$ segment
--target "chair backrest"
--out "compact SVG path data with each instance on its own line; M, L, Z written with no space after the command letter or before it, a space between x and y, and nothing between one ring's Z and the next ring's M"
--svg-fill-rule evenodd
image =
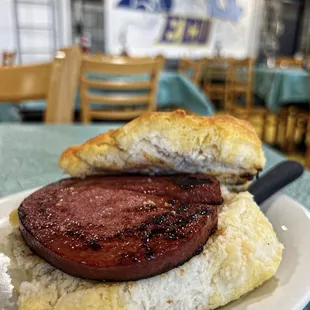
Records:
M292 57L276 57L275 60L275 66L278 67L283 68L298 67L302 67L303 63L303 60L301 59L296 59Z
M230 65L230 59L226 58L206 58L204 62L203 71L203 75L204 85L207 85L218 84L219 81L223 81L223 85L225 85L226 80L227 82L228 69Z
M228 84L233 87L234 86L246 86L249 90L250 91L252 90L253 78L253 71L255 63L255 60L252 58L248 58L244 59L240 59L242 60L234 59L230 59L229 61L229 65L227 77Z
M197 85L199 85L202 76L202 72L204 60L203 59L195 60L191 60L186 58L182 58L180 61L179 66L179 72L185 75Z
M25 100L33 100L42 99L46 98L49 88L50 77L52 70L52 63L45 63L41 64L9 67L0 67L0 102L19 102Z
M107 119L128 120L134 118L147 111L154 111L156 108L156 96L159 74L165 60L161 56L154 58L139 58L100 56L90 56L88 55L83 57L81 68L80 83L80 93L82 108L82 121L86 123L90 122L92 118Z
M227 84L226 88L227 98L232 98L226 102L226 108L229 109L231 108L231 103L234 103L236 99L239 95L244 96L245 100L245 108L249 111L251 111L253 102L253 72L255 61L253 58L248 58L240 60L232 59L228 62L230 63L227 76Z
M11 52L5 51L2 53L2 66L13 66L15 62L16 57L16 53L15 51Z
M19 103L25 100L46 100L45 118L45 122L50 123L69 123L73 121L73 116L75 97L80 69L79 65L82 61L78 57L78 51L74 47L66 52L58 52L53 62L31 65L8 67L0 67L0 102L6 102Z
M78 45L62 49L57 52L54 62L54 69L51 77L50 90L48 94L47 105L45 116L45 123L72 123L74 119L74 111L76 99L76 93L78 86L82 58L82 54L79 46Z

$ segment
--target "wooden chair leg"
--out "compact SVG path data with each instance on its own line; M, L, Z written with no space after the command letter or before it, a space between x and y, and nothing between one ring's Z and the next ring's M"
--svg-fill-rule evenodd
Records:
M266 111L264 118L264 141L268 143L269 144L274 145L276 142L277 133L278 129L278 120L277 115L272 113L268 111Z
M268 116L267 110L266 113L265 111L262 115L262 132L261 137L262 135L262 141L265 141L266 139L266 134L267 126L268 120L267 122Z
M295 107L291 107L288 111L288 117L287 126L286 139L287 143L286 144L286 150L290 153L292 153L295 149L295 136L297 120L297 110Z
M248 109L252 109L253 105L252 98L253 100L253 96L251 91L247 91L246 94L246 108Z
M80 109L81 113L81 120L83 124L89 124L90 122L89 109L87 100L86 100L83 98L81 98L81 111Z
M296 129L294 135L294 140L297 145L303 142L304 139L307 134L307 118L305 115L299 114L296 118Z
M306 160L306 168L310 169L310 147L308 146L307 152L306 157L307 155Z
M279 113L275 115L275 129L273 143L275 145L277 145L278 141L279 131Z
M310 116L309 116L307 121L306 138L306 144L307 148L306 153L306 168L310 169Z
M276 131L275 144L279 146L281 149L285 149L286 147L286 142L287 128L287 124L288 114L286 109L284 109L278 113L277 118L277 126Z
M266 112L263 116L262 133L262 141L267 142L268 140L268 131L270 127L270 122L269 115L266 110Z
M228 114L230 111L230 95L229 90L227 90L225 91L224 102L224 109Z

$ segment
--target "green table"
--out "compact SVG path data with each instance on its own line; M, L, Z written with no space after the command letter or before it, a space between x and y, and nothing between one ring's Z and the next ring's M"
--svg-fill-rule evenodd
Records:
M109 123L109 125L103 124L99 126L67 125L56 126L50 125L21 125L17 124L7 125L0 125L0 196L4 196L28 189L44 185L64 177L62 171L57 168L58 160L59 156L64 149L70 145L79 144L92 137L107 130L119 127L122 123ZM284 192L288 195L301 203L310 210L310 172L306 171L304 176L286 188ZM281 155L268 147L264 147L267 159L267 170L285 158ZM310 310L309 305L306 309Z
M157 108L165 108L166 106L175 105L201 115L212 115L215 111L213 104L205 95L200 88L185 76L177 72L171 72L165 71L160 74L157 98ZM19 121L20 117L12 112L12 106L8 104L4 105L0 103L0 121ZM34 101L32 102L25 102L20 105L21 108L27 111L45 111L45 101ZM76 105L76 110L79 110L80 104L79 96L77 96Z
M278 68L268 68L264 67L255 69L254 88L254 92L259 98L263 99L270 111L274 112L278 112L283 105L290 104L308 104L310 99L309 92L309 75L306 70L297 68L288 68L284 69Z

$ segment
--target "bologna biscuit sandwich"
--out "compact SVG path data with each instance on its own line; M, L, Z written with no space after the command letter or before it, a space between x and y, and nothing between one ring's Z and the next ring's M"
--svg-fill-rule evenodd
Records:
M10 278L19 309L24 310L153 309L213 309L222 306L256 288L275 274L281 261L282 247L269 221L262 213L246 189L247 185L264 167L265 159L261 143L250 123L227 116L201 117L187 115L182 110L169 113L148 113L118 129L100 135L81 145L69 147L60 157L59 166L71 177L42 188L27 197L10 217L10 228L0 242L0 251L6 259L5 275Z

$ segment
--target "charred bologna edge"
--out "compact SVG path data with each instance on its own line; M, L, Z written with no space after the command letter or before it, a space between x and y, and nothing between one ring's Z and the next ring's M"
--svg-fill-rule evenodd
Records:
M218 218L217 206L223 203L219 183L215 178L197 175L189 176L126 176L92 177L81 179L66 179L42 188L25 199L19 207L20 231L26 243L36 254L57 268L74 276L95 280L119 281L136 280L156 275L167 271L182 264L201 251L210 235L216 231Z

